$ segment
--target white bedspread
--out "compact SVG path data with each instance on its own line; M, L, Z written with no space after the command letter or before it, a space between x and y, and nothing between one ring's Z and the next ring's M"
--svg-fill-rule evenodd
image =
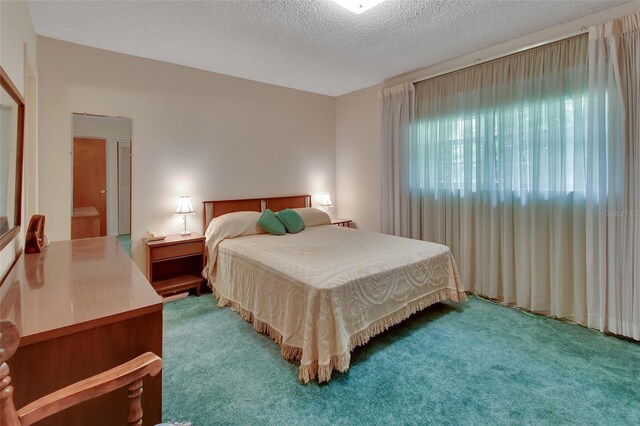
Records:
M284 358L301 360L300 378L304 383L316 378L321 382L330 380L332 369L348 370L351 350L417 311L437 302L447 300L459 301L466 300L456 265L448 246L329 225L310 227L300 233L282 236L254 235L223 240L218 246L216 279L212 287L222 306L230 305L261 332L269 334L281 346Z

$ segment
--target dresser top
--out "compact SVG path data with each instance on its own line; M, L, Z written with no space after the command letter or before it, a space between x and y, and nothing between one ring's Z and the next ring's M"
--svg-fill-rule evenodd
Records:
M20 346L34 343L162 310L163 302L114 236L57 242L52 243L40 254L22 254L0 287L0 318L11 320L17 325L21 335Z

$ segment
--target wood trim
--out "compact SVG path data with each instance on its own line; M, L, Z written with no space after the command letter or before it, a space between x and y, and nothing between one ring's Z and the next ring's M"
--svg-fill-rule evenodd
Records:
M20 92L9 77L1 65L0 67L0 82L5 89L7 89L14 100L18 103L24 105L25 101Z
M5 71L0 65L0 84L18 105L18 116L16 165L16 171L15 218L14 227L0 239L0 250L7 246L18 234L21 226L22 204L22 184L23 170L24 134L25 108L25 101L20 92L9 77Z
M12 320L19 328L22 334L21 346L29 346L37 342L80 332L149 313L162 312L162 300L156 293L138 268L120 246L115 237L110 237L57 242L52 243L47 249L40 253L21 256L0 288L0 306L4 318ZM56 309L44 309L36 315L30 315L30 308L42 300Z
M162 360L152 352L147 352L123 364L104 372L75 383L41 398L29 404L18 411L18 415L23 425L30 425L42 419L88 400L105 394L135 382L148 375L153 377L159 373L162 367ZM139 412L140 418L134 420L140 420L142 416L141 400L135 399L135 410L130 407L130 411Z
M79 381L108 370L147 352L152 352L162 358L162 310L153 313L119 322L41 342L33 345L21 346L9 361L14 382L14 402L18 408L22 408L49 394ZM127 418L127 388L122 388L67 409L62 413L55 414L42 421L42 425L58 426L81 425L102 426L125 425ZM145 424L151 425L161 423L162 399L162 371L157 376L145 379L142 404L145 415ZM61 362L56 360L72 360L72 362Z
M188 236L182 236L179 234L172 234L168 235L165 239L161 240L147 241L149 240L144 239L143 242L151 247L169 246L178 244L182 244L196 242L205 240L205 237L194 232Z
M311 205L311 195L303 195L301 196L275 197L266 199L265 202L266 208L270 209L275 212L288 208L302 208L307 207Z
M272 197L255 198L245 199L234 199L203 201L203 233L205 233L210 220L223 214L242 211L253 211L260 212L269 207L272 211L277 211L288 208L312 207L312 196L308 195L303 195Z
M15 226L20 228L21 224L22 212L23 181L24 145L24 132L25 110L25 106L23 102L18 108L18 121L19 125L17 133L18 143L17 151L16 184L17 188L16 197L16 219Z
M90 330L107 325L124 321L163 310L163 303L155 305L151 305L96 319L84 322L80 324L67 326L30 335L31 336L21 337L20 344L21 347L39 343L44 341L51 340L68 335Z
M262 211L262 199L258 198L254 198L252 199L223 200L203 201L203 235L206 231L207 225L212 218L228 213L240 211L254 211L258 212ZM209 209L211 212L209 215Z

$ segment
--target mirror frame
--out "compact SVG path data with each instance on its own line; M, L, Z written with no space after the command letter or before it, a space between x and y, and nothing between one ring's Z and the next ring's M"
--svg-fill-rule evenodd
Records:
M22 206L22 188L23 166L24 132L25 110L25 103L24 99L3 68L0 65L0 85L11 97L18 104L17 127L17 139L15 193L15 215L13 227L0 236L0 250L7 246L19 233L21 224Z

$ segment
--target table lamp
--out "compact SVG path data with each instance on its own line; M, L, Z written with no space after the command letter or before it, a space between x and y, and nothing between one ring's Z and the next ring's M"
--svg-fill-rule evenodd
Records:
M326 192L321 194L320 201L320 206L324 207L325 212L329 213L328 212L328 208L333 206L329 193Z
M194 214L195 212L193 208L191 203L190 196L180 196L179 204L175 214L179 214L183 215L184 230L179 235L186 236L191 234L191 232L187 230L187 217L186 219L187 214Z

